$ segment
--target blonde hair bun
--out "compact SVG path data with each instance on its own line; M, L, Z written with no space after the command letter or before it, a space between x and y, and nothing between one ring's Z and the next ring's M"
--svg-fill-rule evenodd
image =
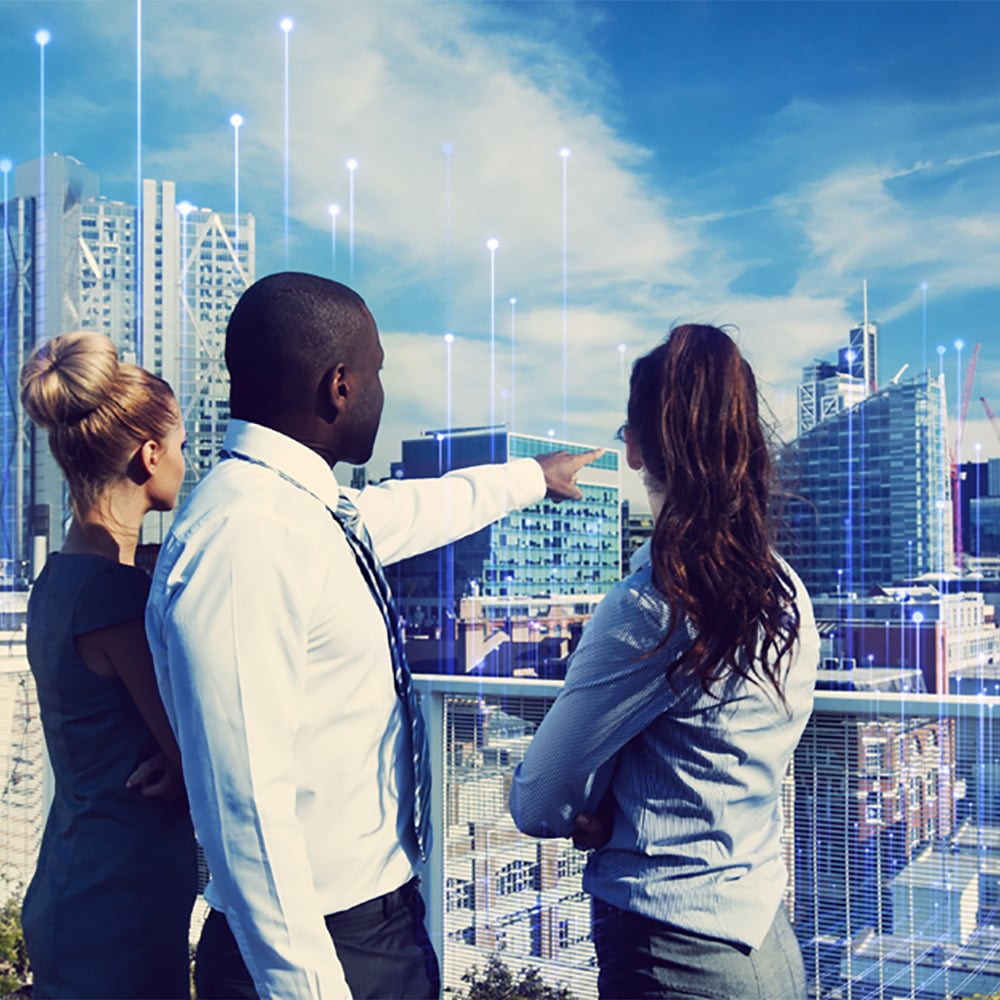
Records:
M40 347L29 358L22 370L20 380L21 401L29 417L39 426L50 431L64 425L76 423L100 407L112 394L119 369L117 350L110 338L101 333L80 331L56 337Z

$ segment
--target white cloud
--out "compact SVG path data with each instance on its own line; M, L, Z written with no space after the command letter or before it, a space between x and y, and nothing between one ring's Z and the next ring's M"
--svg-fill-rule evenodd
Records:
M873 317L902 329L920 307L920 281L927 281L942 308L969 290L992 288L1000 271L999 217L975 180L996 169L1000 139L993 102L958 107L901 99L819 103L792 98L775 114L752 121L738 147L721 137L712 169L688 178L663 173L665 158L618 129L615 108L629 99L573 22L595 16L587 5L544 5L532 20L517 7L475 3L283 4L216 1L210 4L152 3L144 5L144 163L147 174L177 179L182 196L222 209L232 196L232 111L241 112L241 208L257 213L259 274L280 264L283 196L283 38L277 22L287 13L297 22L290 36L290 200L292 261L321 271L329 260L329 202L339 202L338 258L346 274L349 217L347 157L358 157L354 208L358 284L377 315L392 315L385 334L389 359L385 440L444 423L443 325L454 331L453 424L489 420L489 257L484 241L496 236L497 413L508 384L508 296L518 296L518 371L513 397L518 418L561 428L578 440L601 442L618 426L624 401L617 343L628 344L628 360L660 339L674 321L734 323L786 436L794 432L794 391L801 366L815 356L832 356L856 319L862 277L873 283ZM113 4L97 19L92 4L55 4L75 26L62 32L112 66L119 118L132 117L127 70L134 65L134 9ZM566 166L568 391L564 418L562 393L563 145L573 149ZM109 98L88 76L78 82L80 108ZM90 164L103 177L127 174L132 164ZM995 365L984 345L981 370ZM756 274L781 275L759 287Z

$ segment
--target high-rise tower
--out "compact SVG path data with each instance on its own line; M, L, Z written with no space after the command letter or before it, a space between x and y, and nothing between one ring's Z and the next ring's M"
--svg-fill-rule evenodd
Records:
M865 396L875 391L878 387L877 342L877 324L866 320L849 331L848 355L845 359L849 373L855 378L860 380L865 387Z
M97 330L112 338L123 360L139 363L169 381L178 396L189 434L187 488L211 467L229 412L223 355L225 326L234 303L255 276L255 233L253 216L225 214L176 203L174 181L143 180L141 207L100 197L97 176L74 159L53 154L45 158L43 193L41 161L21 165L16 171L14 197L0 208L0 306L2 310L3 383L0 404L0 446L3 459L3 482L0 497L0 564L6 576L23 581L33 577L45 552L60 545L69 513L62 476L49 454L45 435L29 425L17 401L18 372L30 350L54 336L77 329ZM159 541L169 523L170 513L151 515L144 524L143 541Z
M783 467L787 488L794 497L791 561L808 587L815 592L865 593L870 587L926 573L947 573L953 565L952 513L946 431L945 389L942 381L925 373L906 383L891 383L859 403L815 425L794 441Z

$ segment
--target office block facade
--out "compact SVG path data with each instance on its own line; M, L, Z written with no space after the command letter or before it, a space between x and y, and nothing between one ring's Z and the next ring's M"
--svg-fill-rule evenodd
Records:
M874 392L878 386L878 354L877 345L878 335L877 324L873 322L862 322L850 330L848 347L843 359L851 376L860 380L866 387L867 392Z
M782 462L783 483L793 498L790 508L792 535L791 561L810 590L816 593L866 593L871 587L928 573L944 574L952 571L954 558L950 472L946 436L945 391L943 381L924 374L910 381L889 384L861 402L816 424L796 439Z
M801 435L811 430L822 421L835 416L864 399L866 395L865 382L830 361L817 360L802 368L802 379L797 390L797 433Z
M825 420L835 416L861 402L878 388L878 338L877 323L860 323L849 331L847 346L839 350L837 363L818 359L802 368L802 378L797 391L797 433L801 436Z
M611 450L579 472L578 484L584 495L582 500L563 504L547 499L512 514L453 545L403 562L390 570L391 581L404 614L416 625L427 617L441 623L456 612L462 596L505 597L513 598L555 594L597 594L606 592L621 575L620 481L618 452ZM561 448L574 453L590 449L586 446L513 433L500 427L464 431L434 432L402 443L402 461L393 465L394 478L425 478L472 465L526 457Z
M925 690L931 693L977 692L976 677L994 677L1000 658L1000 635L994 609L979 591L941 593L931 584L893 588L878 588L869 596L816 597L813 603L817 624L829 640L829 651L835 669L852 670L859 667L913 669L921 674ZM960 678L966 682L961 689L956 686Z
M802 949L812 993L836 997L852 942L865 933L892 934L895 925L906 926L906 913L892 905L891 884L923 847L947 839L957 828L957 803L965 784L956 780L956 740L953 720L908 717L897 720L867 719L858 716L817 714L813 717L794 755L795 931Z
M225 323L236 300L254 276L255 220L177 204L173 181L143 180L141 206L100 197L97 176L72 158L54 155L17 167L14 197L0 209L3 244L0 279L4 376L0 431L4 468L2 514L3 576L23 582L33 577L45 552L60 545L70 509L62 476L48 452L45 436L28 423L17 401L17 376L24 359L36 346L60 334L79 329L99 331L113 339L122 360L141 364L170 382L178 396L189 434L187 488L211 466L223 432L229 404L223 357ZM144 527L144 541L159 541L169 524L170 514L154 514Z

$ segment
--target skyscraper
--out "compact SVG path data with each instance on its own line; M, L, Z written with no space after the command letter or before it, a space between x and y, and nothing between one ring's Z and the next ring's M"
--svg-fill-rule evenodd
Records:
M254 217L219 213L176 202L174 181L143 180L141 207L98 196L98 177L73 158L52 155L17 167L14 198L0 208L3 248L0 258L3 384L0 405L0 447L4 462L0 544L5 576L30 580L45 552L61 543L69 511L61 474L50 456L45 437L26 421L17 400L17 375L26 356L40 343L77 328L99 331L112 338L122 359L143 365L169 381L177 394L190 436L187 488L211 466L229 412L223 358L225 324L236 298L254 278ZM169 522L170 514L154 514L144 524L144 541L159 541Z
M946 432L945 389L942 381L925 373L905 383L891 383L845 410L821 421L797 437L783 463L784 484L793 496L791 560L809 589L817 593L865 593L873 586L929 573L946 574L953 566L952 510Z
M860 323L849 331L848 354L844 357L849 372L855 379L860 379L866 388L866 393L875 391L878 387L877 340L877 324L869 321Z

